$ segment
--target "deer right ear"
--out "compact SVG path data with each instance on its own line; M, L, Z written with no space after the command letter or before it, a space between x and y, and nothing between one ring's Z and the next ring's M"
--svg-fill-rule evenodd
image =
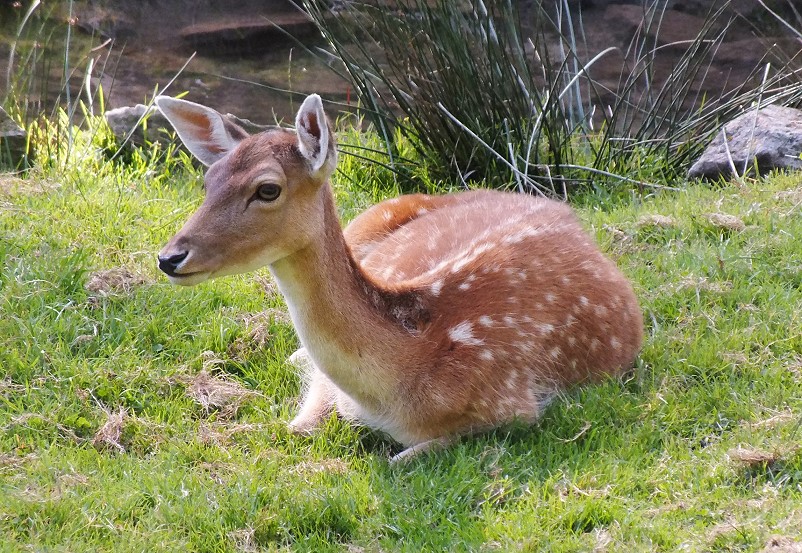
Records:
M296 130L298 138L298 147L303 156L310 163L313 173L325 168L329 175L336 164L336 148L323 107L321 97L315 93L305 99L296 116Z
M166 96L158 96L155 101L159 109L171 124L187 149L204 165L210 166L236 147L242 140L248 136L247 132L229 121L218 112L210 108L191 102Z

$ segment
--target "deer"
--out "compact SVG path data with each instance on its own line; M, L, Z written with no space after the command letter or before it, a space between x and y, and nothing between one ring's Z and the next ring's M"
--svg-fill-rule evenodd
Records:
M485 189L468 190L442 195L410 194L383 201L362 212L343 231L329 180L337 165L336 139L319 95L306 96L295 117L295 130L281 127L251 135L210 107L162 95L155 102L190 153L206 166L204 202L158 253L158 265L173 285L191 286L214 278L268 267L287 306L301 346L289 359L303 369L300 408L288 428L298 434L311 434L333 414L384 433L404 448L390 460L402 461L476 433L514 422L535 423L553 398L574 386L620 375L634 365L643 339L643 318L631 283L584 229L573 209L561 201L531 194Z

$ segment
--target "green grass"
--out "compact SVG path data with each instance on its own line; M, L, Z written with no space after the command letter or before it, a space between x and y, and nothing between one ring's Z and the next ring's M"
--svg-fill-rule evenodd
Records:
M382 437L332 418L314 438L291 436L284 427L297 407L299 378L284 360L299 344L266 272L212 281L190 289L169 286L155 268L155 253L200 201L199 174L179 159L163 165L135 155L124 166L78 144L69 159L21 179L0 177L0 551L761 551L775 535L802 542L802 271L802 191L798 176L775 176L737 186L692 185L680 192L610 197L592 193L574 198L583 221L634 282L645 313L647 338L636 368L626 378L578 390L555 402L536 427L514 426L468 439L451 448L393 468L386 461L395 446ZM383 195L379 183L390 174L344 156L336 184L338 200L347 219ZM724 228L712 213L731 213L745 228ZM376 141L362 134L367 147Z

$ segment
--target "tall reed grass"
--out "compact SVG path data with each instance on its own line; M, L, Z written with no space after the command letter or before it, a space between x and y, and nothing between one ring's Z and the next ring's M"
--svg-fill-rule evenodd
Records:
M340 62L330 66L351 80L365 114L385 138L388 155L393 159L394 130L409 139L420 155L442 169L443 177L488 183L562 196L581 183L608 185L623 181L640 185L678 182L721 122L754 105L773 103L791 104L802 101L802 82L797 60L772 47L745 83L725 90L708 74L713 58L733 25L728 1L707 14L701 30L690 40L669 45L679 54L667 75L658 77L658 65L667 54L659 39L667 2L644 0L642 26L625 49L612 46L591 53L583 40L582 16L564 0L556 3L536 2L528 21L521 20L520 4L507 0L494 1L396 0L389 2L347 2L336 12L323 0L303 0L303 7L309 12L330 44L328 53ZM622 69L616 86L608 87L593 75L595 67L603 58L619 59ZM699 90L722 91L703 94Z

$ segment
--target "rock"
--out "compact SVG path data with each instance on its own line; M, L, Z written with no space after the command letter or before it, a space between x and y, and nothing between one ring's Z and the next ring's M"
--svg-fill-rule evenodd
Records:
M126 106L106 111L104 116L113 133L121 143L127 139L132 144L141 146L149 142L158 141L163 134L158 129L172 129L171 125L155 106L150 107L140 104L133 106Z
M733 175L732 166L734 165L737 175L754 174L756 165L758 174L764 174L774 169L802 169L802 111L793 108L771 105L756 111L751 111L741 115L725 125L723 131L718 133L689 171L688 177L715 180L722 177L728 178Z
M26 149L27 145L27 132L21 127L8 115L6 111L0 108L0 163L9 165L16 168L23 164L27 157Z
M265 17L199 23L185 27L179 31L180 37L193 49L202 55L214 57L227 56L259 55L274 50L277 46L295 46L294 39L306 39L320 35L316 25L304 12L277 14L269 18Z
M78 28L90 35L119 40L130 40L136 36L136 22L133 18L118 10L111 9L91 3L87 5L76 4L74 19Z
M159 142L166 143L170 141L170 135L174 130L171 125L155 106L150 107L140 104L133 106L126 106L107 111L104 115L109 126L121 144L128 137L128 142L134 145L140 146L150 142ZM250 134L255 134L274 127L269 125L260 125L227 113L226 118L243 128ZM170 134L165 134L161 129L166 129Z

